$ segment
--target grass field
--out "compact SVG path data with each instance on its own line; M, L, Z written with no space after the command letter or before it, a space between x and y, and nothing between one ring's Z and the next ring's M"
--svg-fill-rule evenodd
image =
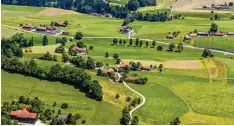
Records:
M223 49L229 51L234 51L234 46L233 41L234 43L234 37L200 37L200 38L198 37L196 38L195 38L189 42L192 45L202 47L214 48Z
M116 106L105 101L99 102L90 99L84 96L84 94L80 92L72 86L67 85L59 82L52 82L40 80L36 79L32 77L26 77L22 75L16 74L11 74L1 70L2 76L2 103L5 101L11 102L13 100L17 100L19 96L24 95L22 96L33 98L38 97L46 103L46 107L52 108L57 111L62 103L68 103L69 107L68 109L62 110L63 114L73 113L77 113L81 114L82 118L86 120L87 124L119 124L119 118L121 118L121 111L122 109ZM57 102L58 107L52 107L53 101Z

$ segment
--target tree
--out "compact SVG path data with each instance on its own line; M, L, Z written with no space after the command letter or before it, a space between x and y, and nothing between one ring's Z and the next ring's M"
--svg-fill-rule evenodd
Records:
M101 62L96 62L96 67L100 68L101 67L103 66L103 63Z
M25 103L25 97L24 96L20 96L18 102L21 103Z
M233 6L233 2L229 2L229 6Z
M138 46L139 45L139 41L140 41L138 37L135 42L135 46Z
M58 111L58 115L61 115L62 113L63 112L59 109Z
M89 57L86 59L86 69L95 69L95 63L93 58Z
M120 120L120 124L124 125L128 125L130 121L131 118L129 114L130 108L126 106L126 108L125 106L123 110L122 111L122 118Z
M153 48L154 46L155 48L156 43L154 40L152 43Z
M147 40L146 42L146 46L148 47L149 46L149 42Z
M89 46L89 48L91 51L94 47L93 46Z
M158 51L162 51L163 50L163 46L161 45L160 44L157 48Z
M131 100L131 98L130 97L126 97L126 100L124 101L130 102Z
M66 53L65 51L62 55L62 62L66 62L69 61L69 58L67 54Z
M90 89L89 96L92 98L96 99L97 101L101 101L103 97L102 95L103 95L102 91L102 87L101 86L97 80L93 80L91 84Z
M129 42L129 44L131 47L133 43L132 40L133 42L132 38L131 38Z
M75 114L74 117L75 120L77 120L81 119L81 115L79 114Z
M139 120L138 116L134 116L133 120L131 121L131 125L138 125Z
M216 23L212 23L211 25L210 32L217 32L218 30L218 25Z
M119 55L115 53L113 56L113 57L115 60L118 59Z
M206 58L209 57L214 57L214 56L211 52L210 50L205 48L203 51L202 57Z
M109 57L109 53L107 51L105 54L105 58L108 58Z
M140 39L140 47L142 47L143 43L142 39L141 41Z
M159 72L161 73L162 71L163 65L161 63L158 67Z
M44 35L43 40L43 46L48 45L48 39L46 35Z
M86 122L86 120L82 120L81 124L85 124Z
M126 44L126 40L123 40L123 44L125 45Z
M67 119L66 124L71 125L76 125L76 121L72 114L70 112L67 117Z
M120 58L116 59L116 64L118 64L122 61L119 59Z
M55 52L58 53L64 53L65 52L65 48L62 46L58 46L60 47L56 47Z
M67 103L63 103L61 106L61 108L68 108L68 104Z
M217 18L219 18L217 14L215 14L214 19L217 20L219 19Z
M176 117L172 122L171 120L170 125L179 125L180 123L179 117Z
M97 71L97 76L101 76L102 74L102 70L99 68Z
M177 46L178 51L181 52L183 51L183 44L181 43L180 42Z
M120 46L121 45L122 45L123 40L121 38L119 41Z
M115 46L118 42L118 39L116 38L113 39L113 43Z
M83 36L83 33L81 32L76 32L76 33L74 38L78 40L81 40Z
M55 101L52 106L56 106L57 104Z
M169 46L169 51L175 52L174 51L175 46L176 47L174 43L171 43Z
M120 95L118 94L116 94L115 98L118 99L119 99Z

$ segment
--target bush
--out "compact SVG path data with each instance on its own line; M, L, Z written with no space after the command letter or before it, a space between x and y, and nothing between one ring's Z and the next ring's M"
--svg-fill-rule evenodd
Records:
M94 47L93 46L89 46L89 48L91 51Z
M21 103L25 103L25 97L24 96L20 96L18 102Z
M61 108L68 108L68 104L67 103L63 103L61 106Z
M229 6L233 6L233 2L231 2L230 1Z
M118 99L120 97L119 93L118 95L117 93L115 98Z
M64 53L65 50L63 46L60 46L56 48L55 51L57 53Z
M82 39L83 35L83 33L81 32L77 32L74 38L78 40Z

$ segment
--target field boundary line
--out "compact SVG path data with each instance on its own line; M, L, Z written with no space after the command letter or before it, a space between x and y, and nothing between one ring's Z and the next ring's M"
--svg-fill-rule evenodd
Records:
M178 94L169 86L164 84L156 83L154 84L156 84L164 86L168 88L176 95L185 102L190 112L191 111L193 114L194 112L188 103L183 97Z

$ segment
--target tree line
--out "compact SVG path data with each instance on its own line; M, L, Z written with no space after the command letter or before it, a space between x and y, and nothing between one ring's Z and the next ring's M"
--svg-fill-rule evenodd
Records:
M69 66L65 66L63 67L59 64L54 65L49 68L43 68L39 67L35 61L33 60L22 62L16 57L12 58L8 58L2 55L2 59L1 68L5 70L10 72L22 74L24 75L36 77L40 79L58 81L72 85L77 88L81 90L82 92L86 93L86 96L101 101L103 97L102 88L99 83L98 81L94 80L92 81L90 76L83 70L75 67Z
M120 5L111 6L108 1L107 3L105 0L2 0L2 4L8 4L15 5L28 6L47 7L52 7L65 9L77 11L78 12L90 14L91 13L106 14L110 14L114 17L123 19L127 17L127 14L131 12L131 11L135 11L138 9L136 8L147 6L155 6L156 4L156 0L129 0L125 5L119 6Z

